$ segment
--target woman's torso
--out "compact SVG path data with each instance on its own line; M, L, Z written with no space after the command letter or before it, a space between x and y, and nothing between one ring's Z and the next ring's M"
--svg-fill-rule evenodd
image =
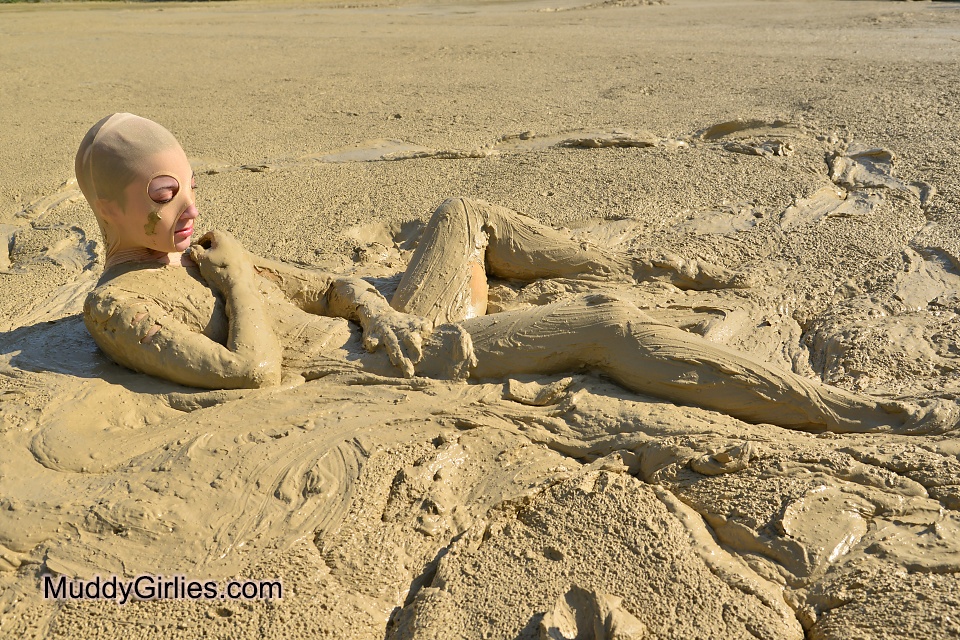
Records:
M122 301L146 300L155 304L189 330L203 334L215 342L226 345L229 334L229 323L223 297L207 285L197 268L177 265L134 264L126 263L112 268L104 274L100 284L92 295L109 292L113 298ZM272 321L274 330L284 348L283 361L284 368L302 370L311 368L319 359L325 359L343 350L350 341L359 339L346 319L314 315L303 311L290 302L275 284L261 277L255 277L268 315Z

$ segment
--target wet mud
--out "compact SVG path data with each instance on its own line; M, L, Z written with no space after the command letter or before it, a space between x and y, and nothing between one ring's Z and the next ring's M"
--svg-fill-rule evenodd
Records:
M880 575L891 567L944 580L960 568L958 465L950 436L815 435L762 424L746 424L724 414L637 395L588 374L481 384L383 378L346 367L319 380L277 389L199 392L124 370L95 350L80 321L77 297L56 298L10 322L15 327L4 340L5 368L2 543L7 617L30 606L30 576L48 571L78 578L99 574L178 573L231 576L275 553L292 553L307 536L341 590L384 614L388 638L442 637L455 619L459 635L483 625L497 637L581 637L580 626L607 630L595 637L689 637L708 627L708 637L803 637L804 629L828 637L853 602L870 610L900 606L922 626L924 614L901 601L862 599L863 575ZM744 213L717 211L715 223L676 223L686 233L730 238L743 233L770 233L782 238L835 222L865 222L892 206L915 225L880 286L862 294L854 289L831 304L789 314L778 281L758 282L746 289L683 291L668 283L632 284L617 278L554 278L523 285L492 282L493 311L529 308L593 291L617 291L658 320L805 376L876 394L950 403L953 365L957 356L942 332L956 331L959 276L948 252L915 241L923 228L920 193L892 177L892 155L872 151L868 161L839 149L831 157L852 159L857 171L823 169L822 188L752 227L731 221ZM789 143L797 155L822 148L814 133L776 123L727 123L690 138L686 144L735 153L727 144ZM69 245L84 256L85 235L68 236L50 249L15 241L8 269L27 270L43 258L80 276L94 265L54 259ZM581 224L573 233L601 248L644 251L635 221ZM386 228L356 237L379 255L356 268L399 266L417 242ZM279 324L285 343L312 345L295 317ZM476 590L499 593L502 614L493 615ZM945 593L931 587L924 592L945 608ZM224 327L195 329L223 341ZM370 560L379 554L395 558L392 568ZM22 225L13 238L45 231ZM182 293L186 281L160 288Z
M398 638L761 638L946 637L960 635L960 447L950 418L960 396L960 251L953 186L918 170L917 151L794 116L694 119L677 129L625 117L612 126L552 127L546 122L504 124L466 140L397 133L384 126L324 148L294 144L265 155L201 148L191 161L210 200L202 209L210 227L231 227L252 250L306 267L360 277L391 298L422 239L430 212L445 196L475 195L529 214L592 246L657 262L680 257L751 276L738 287L691 289L650 272L647 282L569 275L529 282L491 278L485 317L596 295L617 296L655 321L810 381L917 408L931 419L899 434L815 432L741 421L727 413L631 392L590 368L469 381L379 376L354 366L361 347L356 326L293 314L275 317L285 355L283 384L266 389L200 390L127 370L106 358L85 330L81 305L103 269L103 246L75 183L62 179L0 220L0 274L6 287L0 322L0 631L5 637L156 636ZM74 577L150 574L281 579L291 595L282 601L204 604L184 601L55 603L42 600L38 586L44 572ZM669 10L599 2L575 12L537 5L531 14L591 17L597 12ZM316 192L324 219L321 234L294 204ZM169 290L196 297L198 314L216 315L188 281L169 276ZM370 185L403 192L402 207L380 197ZM241 203L254 212L237 218L222 212ZM235 196L241 186L259 199L245 204ZM196 327L222 340L225 326ZM644 95L626 81L614 94ZM346 201L360 202L366 216L358 220ZM310 382L287 375L314 367Z

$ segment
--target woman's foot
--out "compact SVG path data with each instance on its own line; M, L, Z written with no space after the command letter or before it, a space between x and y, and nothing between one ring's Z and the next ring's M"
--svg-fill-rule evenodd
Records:
M927 399L908 407L908 416L901 429L896 430L901 433L912 434L943 434L960 427L960 406L956 401L939 398Z
M733 288L740 289L752 287L755 279L750 274L740 273L694 259L686 259L670 252L656 251L648 251L633 257L633 277L638 282L653 280L668 282L681 289L704 290Z

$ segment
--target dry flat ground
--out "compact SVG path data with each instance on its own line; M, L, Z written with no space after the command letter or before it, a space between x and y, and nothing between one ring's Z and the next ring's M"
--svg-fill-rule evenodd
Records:
M449 195L484 198L621 249L660 247L755 275L749 291L688 294L663 285L619 290L658 317L812 378L881 397L956 403L960 388L960 4L944 2L669 0L664 4L580 0L310 3L251 1L227 3L97 3L0 6L0 329L0 637L447 638L931 638L960 636L960 444L949 430L925 434L818 435L743 423L723 414L632 395L592 375L493 384L352 385L332 379L191 411L183 390L119 370L95 351L79 320L83 297L103 269L96 223L72 180L75 148L90 125L111 112L126 111L152 118L176 134L199 174L200 229L226 228L261 255L382 277L385 284L403 265L419 222ZM40 575L47 570L71 577L150 574L282 579L286 590L280 602L50 602L40 598ZM586 286L569 282L520 292L518 301L550 299Z

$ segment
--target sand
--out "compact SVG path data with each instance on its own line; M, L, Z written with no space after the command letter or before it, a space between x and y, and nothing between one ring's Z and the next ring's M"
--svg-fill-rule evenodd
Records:
M342 370L310 382L267 390L200 392L125 370L103 357L83 327L82 304L104 267L96 222L72 179L73 155L86 129L110 111L131 111L166 125L181 141L197 173L200 189L198 230L227 229L258 255L363 277L390 294L432 210L450 195L485 199L571 231L596 245L638 253L668 251L752 276L750 288L687 292L671 286L562 278L527 285L491 282L488 313L593 293L617 293L659 320L794 373L880 398L955 406L960 390L960 129L958 125L960 12L954 3L697 1L590 3L541 0L460 4L429 2L12 5L0 7L0 233L8 250L0 253L0 633L2 637L573 638L927 638L960 636L960 442L948 427L903 434L812 433L740 421L722 413L634 394L588 371L471 383L390 379ZM44 601L42 573L78 578L156 574L200 580L282 580L284 598L265 601Z

